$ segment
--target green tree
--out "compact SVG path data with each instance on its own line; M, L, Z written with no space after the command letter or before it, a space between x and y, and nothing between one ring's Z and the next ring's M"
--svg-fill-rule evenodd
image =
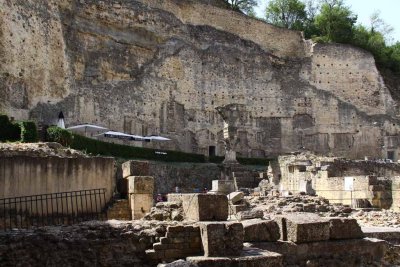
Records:
M266 21L277 26L286 28L290 29L303 30L307 18L307 14L305 9L306 5L298 0L271 0L266 8Z
M320 33L318 29L315 25L315 18L317 15L321 7L321 5L320 1L310 0L304 0L305 5L306 7L306 11L307 17L304 24L304 29L303 29L305 37L305 38L310 39L320 35Z
M233 10L237 11L241 11L247 14L251 14L254 15L254 7L257 6L257 1L255 0L224 0L225 3Z
M357 16L353 14L349 7L345 6L342 0L323 0L320 12L315 18L315 25L321 35L320 40L327 42L332 42L347 43L351 41L353 36L353 27L357 19Z
M391 35L394 30L394 28L385 22L380 16L380 10L373 12L371 16L370 17L370 22L371 32L377 32L381 33L384 38L386 42L390 43L392 38Z

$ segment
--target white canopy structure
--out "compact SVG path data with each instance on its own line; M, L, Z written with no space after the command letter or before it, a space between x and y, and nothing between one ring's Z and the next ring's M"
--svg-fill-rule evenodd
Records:
M101 126L89 124L80 124L82 125L71 126L73 127L68 127L67 130L70 130L76 132L93 133L100 132L104 131L103 132L108 130L109 129Z
M170 141L171 139L165 137L159 136L148 136L144 137L144 140L149 141Z
M105 137L114 138L125 139L139 141L143 141L145 137L141 136L128 134L120 132L112 131L108 131L96 136L101 136L101 135Z

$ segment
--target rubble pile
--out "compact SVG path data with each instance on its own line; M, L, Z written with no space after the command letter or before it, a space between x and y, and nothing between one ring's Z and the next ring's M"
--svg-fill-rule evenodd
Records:
M0 143L0 156L4 156L9 157L22 155L26 156L37 157L47 157L51 156L55 157L72 158L89 157L81 151L79 151L65 147L58 143L52 142L48 142L46 143Z
M347 217L356 219L361 226L370 226L391 227L400 228L400 213L390 210L369 210L371 209L357 210L353 209L349 206L335 203L331 204L328 200L322 197L297 194L299 195L285 196L273 196L271 195L262 197L258 196L248 196L243 199L247 204L251 212L258 212L262 211L264 214L264 218L268 219L276 215L297 212L305 212L316 213L323 217Z
M184 218L183 213L183 208L181 203L177 202L158 202L155 207L152 207L149 213L145 215L143 219L146 220L169 221L183 221Z
M351 208L343 205L331 205L328 200L322 197L297 194L299 195L287 196L283 197L283 196L278 197L276 196L266 196L262 197L256 196L255 197L251 196L245 198L249 205L252 210L260 210L264 212L264 216L267 217L271 214L278 214L294 212L305 212L320 213L324 216L335 217L347 217L352 210Z
M352 212L351 217L357 219L360 225L367 226L390 227L400 228L400 213L390 210L385 210L369 211L359 210L359 211Z

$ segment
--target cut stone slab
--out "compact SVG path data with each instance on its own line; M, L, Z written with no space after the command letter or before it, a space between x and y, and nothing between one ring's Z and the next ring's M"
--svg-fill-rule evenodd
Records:
M284 255L283 262L284 266L306 266L305 262L313 262L317 261L319 264L309 266L344 266L348 267L365 266L369 266L373 261L380 262L385 254L387 247L386 242L382 240L365 238L363 239L332 240L297 244L292 242L277 241L279 242L262 242L252 243L253 246L263 250L266 250Z
M279 227L276 221L270 220L253 219L251 220L246 220L242 222L244 229L244 242L272 242L277 241L280 237L280 232Z
M127 178L128 182L128 187L130 206L132 214L132 219L139 219L143 218L146 214L150 212L150 211L153 206L153 198L154 182L154 178L149 176L130 176Z
M150 175L149 168L149 163L146 161L139 161L129 160L131 161L124 162L122 165L122 170L123 178L126 178L130 176L148 176Z
M234 215L238 213L239 212L244 211L248 209L247 205L243 204L239 205L229 205L229 213L230 215Z
M201 238L203 246L204 252L204 256L209 257L240 256L243 246L244 235L243 224L236 222L199 222Z
M229 201L233 204L235 204L243 199L244 195L244 193L240 191L236 191L238 192L233 192L229 194L228 194L227 198L228 196L228 201Z
M235 191L235 185L233 180L213 180L212 183L212 192L220 193L225 195Z
M168 202L181 202L184 212L184 216L186 220L203 221L226 221L228 217L228 200L226 195L218 194L168 194Z
M330 234L330 225L328 220L317 215L313 215L309 213L299 213L295 214L289 214L275 217L275 221L279 224L281 235L281 239L285 241L291 241L296 243L300 243L320 241L329 240Z
M277 253L266 251L255 248L249 248L245 247L241 252L241 256L229 257L207 257L203 256L199 257L187 257L186 261L198 267L225 267L229 266L252 267L279 267L283 266L283 256Z
M131 194L151 194L152 196L154 189L154 178L150 176L129 176L128 178L127 176L128 184L128 192Z
M356 219L346 218L331 218L329 219L330 227L330 239L353 239L362 238L365 236L364 235Z
M239 220L247 220L260 218L260 219L264 217L264 214L262 210L258 210L252 209L254 210L247 210L241 211L236 214L236 216L238 219Z

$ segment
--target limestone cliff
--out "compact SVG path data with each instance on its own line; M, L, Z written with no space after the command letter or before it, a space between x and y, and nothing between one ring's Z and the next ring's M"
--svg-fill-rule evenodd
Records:
M60 109L65 113L67 124L89 122L103 125L112 129L139 134L159 134L171 137L174 141L161 144L146 144L191 152L209 154L209 147L215 146L218 156L224 153L222 138L223 121L216 108L224 108L235 130L236 148L241 155L253 157L275 155L304 148L319 152L354 158L366 156L397 158L399 123L397 116L398 109L375 66L373 56L360 49L349 46L333 44L313 44L303 39L302 33L279 28L217 6L218 1L161 0L62 0L58 1L36 0L0 0L0 110L18 118L30 118L42 123L53 123Z

